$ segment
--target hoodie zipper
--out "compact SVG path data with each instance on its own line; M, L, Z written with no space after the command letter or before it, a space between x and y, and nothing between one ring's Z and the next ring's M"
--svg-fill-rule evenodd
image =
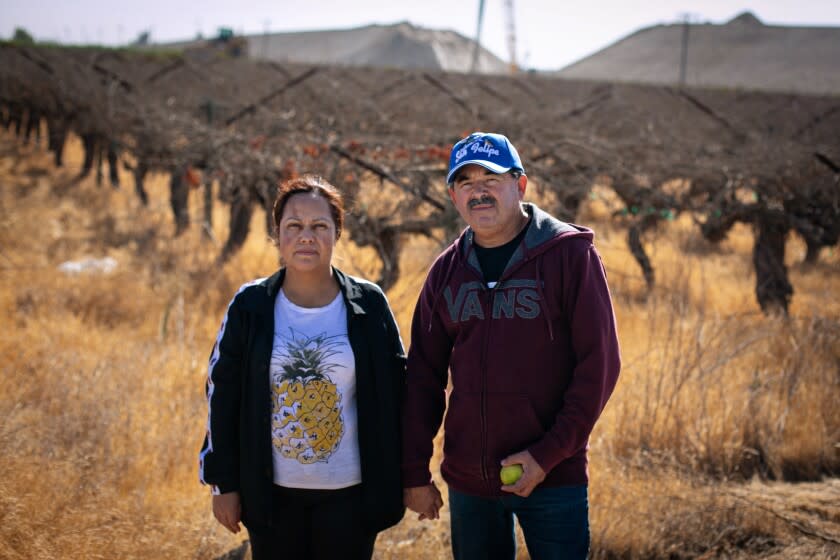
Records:
M487 350L492 329L486 326L480 362L481 374L480 414L481 434L481 451L480 460L482 480L486 482L490 480L486 467L487 443L488 436L487 431ZM488 295L490 292L482 279L481 283L482 291L482 305L485 309L486 317L491 320L492 309L490 305L484 305L491 300Z

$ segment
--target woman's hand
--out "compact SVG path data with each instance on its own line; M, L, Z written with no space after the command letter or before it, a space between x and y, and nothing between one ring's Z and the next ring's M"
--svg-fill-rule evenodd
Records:
M433 482L427 485L419 487L405 488L403 491L403 500L406 507L419 514L417 518L421 521L427 519L432 520L439 519L439 511L443 505L443 501L440 493L435 484Z
M213 495L212 499L213 513L218 522L234 534L241 530L239 523L241 519L241 505L239 492L231 492L218 495Z

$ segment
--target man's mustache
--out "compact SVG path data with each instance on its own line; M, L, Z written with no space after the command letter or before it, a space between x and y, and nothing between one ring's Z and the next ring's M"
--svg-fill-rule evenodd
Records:
M488 195L483 195L477 199L473 199L468 202L468 208L471 209L478 205L495 205L495 200Z

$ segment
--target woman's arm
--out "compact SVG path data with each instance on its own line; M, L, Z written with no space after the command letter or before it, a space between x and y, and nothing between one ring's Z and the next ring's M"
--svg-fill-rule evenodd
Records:
M200 455L200 479L203 484L211 485L213 495L225 494L239 490L239 408L241 388L241 367L245 344L245 330L243 317L236 299L242 292L242 288L233 299L226 312L209 360L206 390L208 405L208 417L206 434Z

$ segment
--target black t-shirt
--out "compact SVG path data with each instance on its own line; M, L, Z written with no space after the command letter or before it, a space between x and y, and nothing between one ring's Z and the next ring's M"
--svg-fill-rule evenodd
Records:
M510 259L524 237L530 224L530 218L528 223L515 238L504 244L498 247L484 248L474 242L474 249L481 268L485 283L494 283L498 281Z

